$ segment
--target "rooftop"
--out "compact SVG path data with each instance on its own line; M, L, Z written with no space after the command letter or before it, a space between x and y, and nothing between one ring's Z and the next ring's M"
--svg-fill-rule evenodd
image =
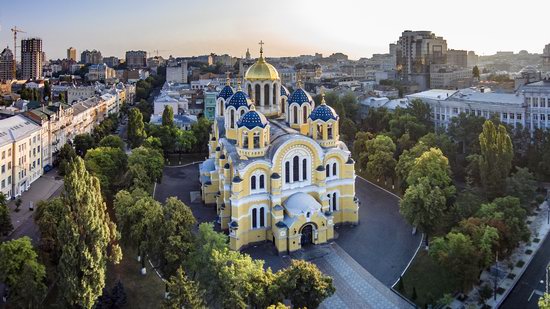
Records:
M41 127L25 117L20 115L15 115L15 116L0 120L0 145L5 145L21 139L32 133L36 132L41 130Z

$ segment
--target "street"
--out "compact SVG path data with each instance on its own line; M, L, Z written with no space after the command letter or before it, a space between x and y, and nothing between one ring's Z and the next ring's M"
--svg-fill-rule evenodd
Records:
M522 276L501 307L503 309L518 309L516 308L534 309L538 308L538 300L543 292L545 291L546 269L547 266L550 261L550 237L547 237Z

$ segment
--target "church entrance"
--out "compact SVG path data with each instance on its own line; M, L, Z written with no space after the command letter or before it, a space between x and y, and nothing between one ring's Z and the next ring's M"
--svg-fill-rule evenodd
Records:
M301 234L301 246L304 247L313 244L313 225L311 224L306 224L306 225L302 227Z

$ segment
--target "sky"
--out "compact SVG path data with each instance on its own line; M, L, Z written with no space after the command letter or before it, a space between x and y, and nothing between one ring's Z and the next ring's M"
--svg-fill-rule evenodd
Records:
M374 53L388 53L388 43L396 42L403 30L429 30L446 39L449 48L471 50L481 55L493 54L497 51L512 51L527 50L533 53L541 53L545 45L549 43L550 0L531 0L523 3L500 0L387 0L383 1L349 0L205 0L196 1L182 0L24 0L1 0L0 11L0 47L13 47L13 38L10 28L15 26L28 32L19 35L18 39L26 37L40 37L48 59L65 58L67 47L76 47L78 55L85 49L99 49L103 56L123 57L126 50L145 50L152 54L181 56L202 55L211 53L224 54L241 57L249 47L253 57L258 55L260 39L265 42L264 48L266 57L273 57L320 53L327 56L335 52L342 52L354 59L369 57Z

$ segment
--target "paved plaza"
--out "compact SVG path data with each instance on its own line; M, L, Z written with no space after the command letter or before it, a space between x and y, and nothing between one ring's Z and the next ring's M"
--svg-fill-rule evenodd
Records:
M398 198L390 193L358 177L356 183L356 193L361 202L360 215L360 224L356 226L342 226L337 229L337 238L329 244L310 247L288 256L279 256L271 243L254 245L242 251L255 258L264 260L266 266L276 271L287 266L293 257L313 262L325 273L333 277L337 293L322 304L323 308L411 308L410 304L393 292L390 288L404 270L414 254L421 240L421 235L412 235L412 229L399 214ZM165 167L162 183L155 188L155 199L162 201L171 196L176 196L189 205L199 222L212 222L217 218L213 207L204 205L197 194L200 189L198 178L198 164L179 167Z

